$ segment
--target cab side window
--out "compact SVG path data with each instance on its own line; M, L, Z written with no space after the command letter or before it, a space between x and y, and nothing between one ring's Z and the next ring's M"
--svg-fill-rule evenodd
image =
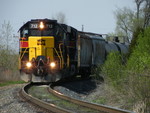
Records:
M21 39L19 40L24 40L24 41L28 40L28 35L29 37L28 30L26 29L24 29L22 30L20 36L21 34Z

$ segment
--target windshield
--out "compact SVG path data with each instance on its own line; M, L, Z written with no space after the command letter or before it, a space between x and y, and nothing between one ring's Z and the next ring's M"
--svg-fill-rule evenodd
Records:
M30 31L30 36L53 36L54 35L53 30L54 29L50 29L42 30L42 31L37 29L33 29L31 30Z

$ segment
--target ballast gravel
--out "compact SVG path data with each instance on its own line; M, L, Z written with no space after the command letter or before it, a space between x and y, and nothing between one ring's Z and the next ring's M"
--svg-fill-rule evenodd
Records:
M24 99L20 98L19 93L19 92L24 85L22 84L17 84L19 85L14 85L2 87L0 87L0 113L46 113L39 108L25 101Z
M59 86L55 86L54 89L59 92L67 96L80 100L87 101L91 102L93 98L93 93L97 92L97 89L102 90L103 90L103 82L99 82L99 84L97 81L90 79L84 79L86 80L74 81L63 84Z

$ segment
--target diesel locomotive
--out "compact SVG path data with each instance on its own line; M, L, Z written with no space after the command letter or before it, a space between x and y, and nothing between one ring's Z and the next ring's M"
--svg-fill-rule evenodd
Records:
M114 51L119 51L122 53L126 53L128 50L128 45L119 43L117 42L109 42L102 38L102 35L93 33L83 32L79 31L72 27L67 25L58 23L57 20L43 19L36 19L29 21L26 23L19 29L20 33L20 45L19 56L20 54L19 61L19 68L21 73L25 73L31 76L30 80L32 81L32 75L42 77L51 76L49 77L54 77L53 81L56 81L59 77L59 79L64 78L68 76L73 76L80 75L83 77L88 77L91 73L91 68L103 64L106 58L106 56L109 52Z

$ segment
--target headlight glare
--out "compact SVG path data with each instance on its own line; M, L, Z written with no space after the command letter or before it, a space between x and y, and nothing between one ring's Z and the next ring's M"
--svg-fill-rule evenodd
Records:
M40 22L40 26L39 24L40 29L44 29L44 23L42 22Z
M27 62L26 65L29 69L32 65L31 62Z
M56 66L55 62L51 62L50 65L51 68L54 68Z

